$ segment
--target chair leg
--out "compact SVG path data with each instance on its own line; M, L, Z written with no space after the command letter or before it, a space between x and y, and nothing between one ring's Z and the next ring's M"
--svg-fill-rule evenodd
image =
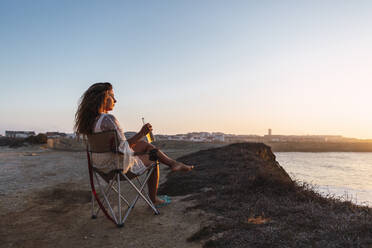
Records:
M136 178L140 188L142 186L144 182L140 182L142 181L138 178L140 177L138 177ZM148 199L150 199L150 197L148 193L144 190L144 192L143 192Z
M95 199L92 191L91 194L91 215L92 213L91 217L92 219L96 219L97 217L97 216L94 212L94 207L95 209L94 203Z
M121 196L120 179L120 173L117 173L117 177L118 189L118 213L119 221L117 225L118 227L122 227L124 224L124 222L122 222L121 213Z
M94 174L97 182L102 195L103 195L103 196L110 211L113 219L114 219L115 223L118 224L118 221L109 201L104 191L96 174L95 172Z
M151 175L152 172L154 168L152 168L147 175L145 180L144 181L143 185L142 185L139 190L134 183L130 180L129 179L125 174L123 174L124 178L128 181L135 190L145 201L153 210L156 213L154 214L159 214L159 212L155 207L153 203L143 195L142 191L148 180Z
M111 214L111 215L115 221L115 222L118 227L122 227L124 226L124 222L122 218L122 206L121 201L123 201L128 205L128 209L130 207L129 203L121 193L120 174L119 172L116 179L110 181L107 185L107 187L103 190L102 186L96 174L94 174L96 178L97 183L102 194L105 200L102 202L103 206L107 207ZM109 198L111 193L111 189L112 190L118 194L118 209L116 214L110 203ZM97 216L101 209L99 208L98 208L95 216ZM114 185L115 181L117 184L117 189Z
M139 196L138 194L130 206L127 210L123 219L123 223L125 222L129 215L132 210L137 202L139 198Z
M114 187L113 185L115 181L113 179L107 186L105 190L105 192L104 190L106 196L109 197L111 192L110 193L110 189L113 189L116 193L117 191ZM95 215L98 216L98 212L99 213L101 209L99 208L98 208ZM104 207L106 204L106 202L104 201L102 203Z
M130 205L129 202L125 199L126 198L122 196L124 195L120 194L120 196L121 200L125 202L129 208ZM119 193L117 189L113 186L112 187L111 186L112 190L116 192L117 193Z
M145 189L145 187L154 169L154 166L148 170L146 175L144 179L137 177L136 179L132 180L126 175L120 172L117 173L114 177L107 185L103 185L101 180L98 177L97 173L93 172L91 174L91 182L95 177L96 186L97 184L100 192L99 195L94 195L94 190L92 190L92 200L91 204L92 210L92 218L97 218L99 212L102 210L108 218L114 222L118 227L123 227L126 220L131 212L138 201L140 197L151 207L155 214L159 214L159 212L151 201L149 196ZM121 181L121 175L130 184L137 194L134 199L129 203L123 194L121 192L122 188ZM96 199L100 194L104 199L101 203L99 199L96 200L100 207L96 209L95 202ZM122 209L124 201L128 207L126 210ZM117 199L115 194L112 195L113 191L117 193ZM114 185L116 181L117 185ZM91 189L94 189L93 185Z

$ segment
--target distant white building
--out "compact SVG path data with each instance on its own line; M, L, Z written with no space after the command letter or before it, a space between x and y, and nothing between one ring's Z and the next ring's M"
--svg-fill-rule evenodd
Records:
M27 137L35 135L35 132L33 131L5 131L5 136L11 138L27 138Z
M177 135L170 136L169 140L175 140L180 141L185 140L188 138L186 136L181 134L177 134Z
M213 139L215 141L224 142L225 140L224 134L214 134Z
M171 136L167 135L156 134L155 136L155 140L168 140L171 138L169 137Z
M76 134L74 133L67 133L66 135L66 139L67 138L73 139L76 138Z
M205 138L209 137L212 135L208 132L201 132L199 133L200 137Z
M195 142L202 142L206 141L206 139L201 137L191 137L190 141Z

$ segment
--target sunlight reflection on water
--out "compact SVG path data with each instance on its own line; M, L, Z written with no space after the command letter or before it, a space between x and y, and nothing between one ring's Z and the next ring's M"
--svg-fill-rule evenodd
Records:
M356 153L352 152L346 153L342 152L322 153L285 152L284 152L275 153L277 160L284 169L289 173L292 178L319 186L318 187L320 193L327 194L332 194L352 201L361 205L367 205L372 206L372 153Z

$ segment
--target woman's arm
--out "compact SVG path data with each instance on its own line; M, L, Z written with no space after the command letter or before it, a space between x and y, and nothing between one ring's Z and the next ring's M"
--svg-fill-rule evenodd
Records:
M102 130L116 130L122 135L124 140L124 133L121 127L119 122L113 115L109 114L106 116L108 117L103 120L101 127ZM141 129L141 130L132 137L126 140L131 148L148 133L153 130L151 124L147 123ZM108 120L110 121L106 121L106 119Z
M143 138L146 135L144 135L139 132L137 133L133 136L131 138L127 139L127 143L128 142L130 147L131 147L136 144L139 140Z
M131 147L137 143L140 140L147 134L152 131L152 127L151 124L147 123L142 127L140 131L133 136L131 138L127 139L127 141Z

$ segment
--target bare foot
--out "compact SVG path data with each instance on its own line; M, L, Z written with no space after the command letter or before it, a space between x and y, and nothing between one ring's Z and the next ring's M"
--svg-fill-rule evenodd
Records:
M172 172L179 171L184 171L186 172L190 171L195 167L191 165L186 165L180 162L176 162L171 168Z

